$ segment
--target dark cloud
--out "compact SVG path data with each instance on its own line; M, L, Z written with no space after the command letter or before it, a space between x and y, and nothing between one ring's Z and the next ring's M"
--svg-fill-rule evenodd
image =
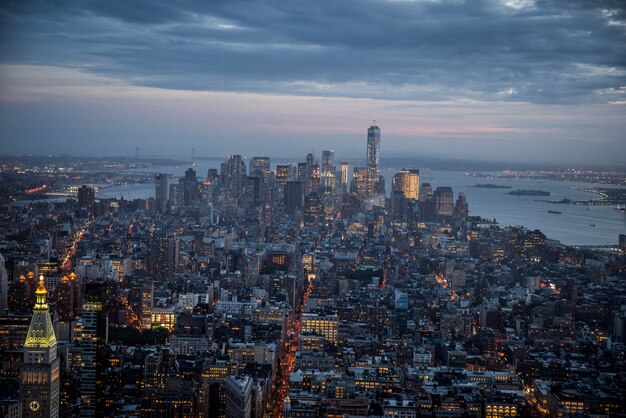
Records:
M390 1L385 0L251 1L232 0L204 1L66 1L53 2L37 1L9 1L0 6L1 32L0 60L4 63L68 66L142 85L176 89L266 92L313 95L411 99L459 99L528 101L538 103L590 103L626 100L623 87L626 83L626 8L623 1L442 0Z

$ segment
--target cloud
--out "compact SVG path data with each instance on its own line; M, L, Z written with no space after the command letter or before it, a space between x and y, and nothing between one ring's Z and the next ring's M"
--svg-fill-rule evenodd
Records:
M236 0L202 1L62 1L5 1L0 8L0 59L1 63L71 67L138 85L182 90L250 92L413 100L466 100L522 101L537 103L601 103L624 101L626 95L619 87L626 85L626 14L623 1L541 1L520 0L424 1L346 0L293 1L269 0L261 2Z

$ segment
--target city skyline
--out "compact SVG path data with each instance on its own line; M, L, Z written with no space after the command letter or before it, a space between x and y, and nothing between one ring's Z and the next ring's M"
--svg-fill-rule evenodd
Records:
M87 4L8 3L0 6L1 35L0 52L0 123L4 154L132 155L136 146L152 155L164 155L194 148L198 155L226 156L244 149L260 156L270 150L275 157L290 157L312 149L334 149L338 156L360 152L361 127L376 119L385 130L386 155L566 164L623 164L625 153L626 66L624 6L618 2L583 3L491 0L477 2L421 1L318 2L314 5L271 2L244 7L238 2L208 6L190 1L178 8L158 1L132 7L123 3Z

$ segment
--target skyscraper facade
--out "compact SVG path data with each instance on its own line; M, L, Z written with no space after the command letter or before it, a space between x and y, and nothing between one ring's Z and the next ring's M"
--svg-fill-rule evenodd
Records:
M167 207L168 199L168 181L167 174L156 174L155 181L155 198L156 210L160 212L165 212Z
M377 125L373 125L368 129L367 138L367 167L369 172L368 178L367 195L371 196L375 194L376 184L378 182L379 172L380 146L380 129Z
M392 180L392 191L403 192L405 199L415 200L419 200L419 170L415 169L404 169L399 172L395 174Z
M41 418L48 417L57 418L59 414L59 360L57 356L57 342L47 302L47 291L45 287L43 276L40 276L39 284L35 293L36 299L31 322L24 346L24 360L20 370L20 401L22 405L22 418Z

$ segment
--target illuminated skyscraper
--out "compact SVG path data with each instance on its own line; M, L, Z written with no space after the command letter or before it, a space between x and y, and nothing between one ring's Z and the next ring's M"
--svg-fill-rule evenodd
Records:
M20 369L20 401L22 405L22 417L28 418L35 417L48 417L57 418L59 414L59 360L57 356L57 342L52 323L47 302L47 291L45 287L43 276L40 276L39 285L36 291L36 300L30 325L24 346L24 361Z
M276 182L281 185L285 185L289 179L290 166L288 165L278 165L276 168Z
M404 169L394 175L392 182L392 191L397 192L401 192L406 199L414 200L418 200L419 196L419 170L415 169L408 170Z
M369 173L367 191L367 195L371 196L375 194L376 184L378 182L379 170L380 146L380 130L377 125L373 125L368 129L367 140L367 166Z
M335 186L335 175L334 152L333 150L323 150L322 154L321 177L322 191L326 192L330 192Z
M79 390L81 403L80 406L80 417L93 417L98 416L96 404L99 400L98 396L97 375L98 370L97 355L97 351L103 342L99 330L103 324L99 324L102 305L96 302L88 302L83 305L80 322L77 327L78 331L75 343L80 352L81 363L79 368L80 382Z
M351 185L351 193L356 196L360 200L362 200L368 196L369 173L369 169L366 167L354 167L353 172L353 177Z
M342 163L341 161L341 174L340 178L341 182L341 187L345 188L348 186L349 182L349 166L348 162L343 161Z

